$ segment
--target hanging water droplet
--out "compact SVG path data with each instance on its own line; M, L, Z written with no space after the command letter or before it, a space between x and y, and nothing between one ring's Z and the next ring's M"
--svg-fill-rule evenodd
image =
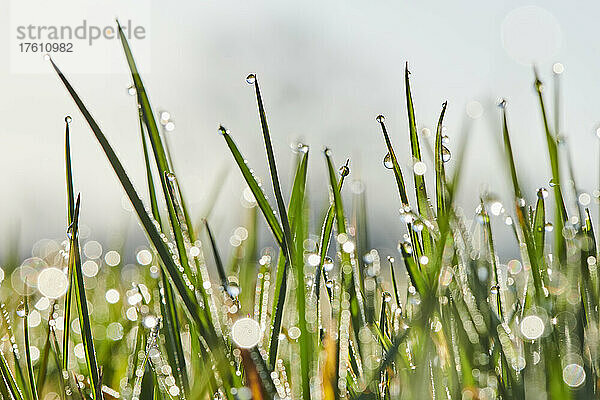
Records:
M229 282L229 283L226 288L227 293L233 298L235 298L240 295L241 289L237 283L233 282Z
M384 291L382 294L383 301L386 303L390 302L392 300L392 296L389 291Z
M296 146L296 150L301 153L307 153L309 150L309 146L303 143L298 142Z
M246 82L249 84L254 84L256 82L256 78L255 74L249 74L246 78Z
M49 61L51 58L49 54L45 54L43 57L45 61Z
M65 118L65 122L68 124L70 124L72 121L72 117L67 115Z
M544 227L545 231L549 232L553 231L553 224L549 222L547 222Z
M443 162L447 162L450 161L451 157L451 153L450 151L446 146L442 145L441 151L442 155L442 160Z
M387 257L387 258L390 263L394 263L395 261L394 257L390 256Z
M325 284L326 287L331 289L332 288L334 283L333 280L330 279L326 281Z
M539 92L542 92L544 88L543 83L538 79L536 79L534 83L534 85L535 89Z
M23 318L26 316L25 304L22 302L21 301L18 307L17 306L16 312L17 316Z
M389 169L393 169L394 167L393 165L391 153L387 153L384 158L383 160L383 164L385 168Z
M127 89L127 93L131 96L135 96L137 93L136 89L134 85L130 85Z
M505 109L507 104L507 103L506 99L502 98L503 99L500 99L498 103L498 107L502 108L500 109Z
M498 293L500 288L499 285L492 285L491 289L490 290L492 294L496 294Z
M411 243L409 242L404 242L403 247L407 254L412 254L413 250L413 247Z
M349 167L346 165L344 165L339 168L339 172L341 176L345 177L349 175L350 171Z
M557 184L555 180L554 179L553 177L551 180L550 178L549 185L550 187L554 187L558 185Z
M542 187L540 189L539 187L537 194L539 199L547 198L548 196L548 190L546 188Z
M382 123L385 121L385 117L384 116L380 114L380 115L377 116L376 119L377 122Z
M330 271L332 270L334 265L332 260L331 257L327 256L324 261L323 265L323 269L326 271Z

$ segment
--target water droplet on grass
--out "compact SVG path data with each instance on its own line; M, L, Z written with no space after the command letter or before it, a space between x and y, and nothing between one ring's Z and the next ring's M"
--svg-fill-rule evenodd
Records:
M70 124L72 121L72 117L70 116L66 116L65 118L65 122L68 124Z
M442 155L442 160L443 162L447 162L450 161L451 157L451 153L449 149L445 146L443 144L441 149Z
M384 122L385 121L385 117L383 115L379 115L376 117L376 121L380 123Z
M256 78L255 74L249 74L246 78L246 82L249 84L254 84L256 82Z
M389 169L393 169L393 166L392 157L390 153L387 153L384 158L383 160L383 164L385 168Z

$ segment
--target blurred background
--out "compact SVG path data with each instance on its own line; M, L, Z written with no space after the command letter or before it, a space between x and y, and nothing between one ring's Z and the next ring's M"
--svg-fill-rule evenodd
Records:
M326 201L323 147L330 146L337 164L351 158L351 177L362 181L366 191L371 245L393 252L405 228L399 219L399 203L392 171L385 169L382 162L386 149L375 117L382 113L411 187L412 177L403 78L404 62L409 63L418 130L435 128L442 102L448 100L446 123L450 151L455 154L468 125L470 133L465 176L460 204L471 217L482 191L491 190L506 204L511 194L503 164L498 97L508 100L509 121L520 177L529 197L534 198L537 187L548 186L549 172L544 133L533 84L532 63L536 64L546 85L546 100L553 111L553 69L561 75L561 131L570 149L580 191L592 194L598 188L598 124L600 48L595 33L600 4L589 1L573 4L562 1L503 2L351 1L251 1L151 2L150 46L134 56L150 60L143 78L156 111L169 110L175 128L168 134L175 167L186 197L196 216L200 217L216 187L221 191L210 218L224 251L235 228L243 223L244 209L240 203L244 182L217 128L220 123L230 129L235 140L272 195L254 93L244 79L251 72L258 74L285 191L289 192L293 153L290 145L301 141L311 146L309 195L315 207L313 232L317 233ZM10 71L8 58L0 57L0 167L3 172L0 202L0 243L6 246L18 236L21 255L26 256L35 242L43 238L64 239L66 227L64 168L64 116L71 115L73 163L76 190L82 193L82 220L94 239L106 244L125 233L132 247L146 241L118 182L98 144L61 82L50 72L42 74L16 74ZM135 99L126 92L131 80L120 44L113 40L109 56L120 60L119 69L109 74L66 73L114 146L139 191L146 191ZM514 239L499 216L494 225L500 256L514 256L503 243ZM1 54L8 54L9 35L0 35ZM9 14L0 12L0 26L9 26ZM433 168L428 150L423 152L431 174ZM352 189L349 185L345 196L350 207ZM268 231L264 230L264 244L271 243ZM433 140L421 132L422 144ZM0 0L4 10L9 0Z

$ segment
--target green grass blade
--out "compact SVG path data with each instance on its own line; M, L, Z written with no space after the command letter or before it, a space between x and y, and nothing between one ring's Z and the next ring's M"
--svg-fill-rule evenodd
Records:
M500 320L504 321L505 312L503 307L502 296L502 291L499 280L499 274L491 226L489 214L487 212L483 200L481 202L481 216L483 219L485 239L488 245L489 256L492 266L492 271L493 285L494 289L492 293L495 291L496 301L496 311Z
M435 148L435 154L434 158L436 178L436 189L437 211L438 219L445 212L446 208L445 196L446 198L445 175L444 144L442 143L443 133L443 121L447 106L447 102L442 103L442 109L439 118L436 131Z
M163 327L169 361L179 384L187 394L189 390L189 386L183 349L180 333L180 324L175 301L175 297L172 286L168 280L164 265L160 263L161 266L160 271L162 287L161 298L161 313L165 319ZM157 221L159 226L162 226L162 221L159 210L152 171L147 142L145 136L142 111L140 111L139 119L140 125L140 132L142 143L147 182L150 202L153 217Z
M410 138L413 162L422 162L421 153L417 129L409 78L410 73L408 69L408 63L406 63L405 74L406 99L409 124ZM424 176L414 173L414 178L417 202L418 210L419 214L424 218L430 218L431 214ZM427 227L424 227L421 233L423 241L424 253L428 255L432 253L432 249L433 243Z
M393 290L396 303L397 307L401 309L402 309L401 304L398 286L394 268L394 258L392 257L388 257L388 261L390 266L391 277Z
M552 179L554 184L553 190L555 199L556 214L554 223L555 227L555 240L554 247L555 256L561 264L564 264L566 257L566 245L564 237L562 233L563 231L564 223L568 218L564 202L562 191L558 153L558 147L556 139L552 134L550 129L542 92L543 90L543 85L538 76L537 70L534 67L534 75L535 79L534 86L538 96L539 104L543 122L549 157L552 175Z
M294 260L293 253L292 237L290 225L280 185L274 153L272 145L264 107L257 78L254 74L250 74L247 79L248 82L254 85L256 96L259 115L263 136L273 188L278 210L281 219L281 223L283 230L283 250L289 260Z
M280 252L277 267L275 286L273 297L273 306L271 324L272 327L269 348L269 356L268 360L270 365L274 367L277 356L279 339L287 291L287 274L288 266L291 264L285 255L282 248ZM306 181L308 161L308 149L302 155L297 167L289 203L290 215L290 226L296 233L298 221L304 202L304 196ZM298 260L291 261L297 265L295 265L294 271L298 271L303 265L303 260ZM292 209L295 213L290 213ZM301 282L305 282L303 278Z
M225 271L222 260L219 253L216 243L209 225L207 220L204 220L205 226L209 239L215 261L216 268L218 273L221 284L223 290L229 293L229 285L226 272Z
M63 360L62 371L68 371L69 342L71 322L72 291L74 284L73 272L70 265L67 273L69 284L64 301L64 317L62 358ZM69 125L72 117L65 117L65 159L66 173L67 201L68 205L67 212L68 219L67 223L69 227L72 224L75 204L73 185L72 167L70 145L70 132Z
M23 400L23 396L14 378L6 360L3 353L0 351L0 372L3 378L7 384L13 399L18 400Z
M43 391L47 376L48 371L48 367L51 345L50 339L51 331L50 325L48 325L47 332L46 340L43 347L39 361L38 372L36 380L38 391L38 396L41 396ZM50 315L48 323L52 319L52 315ZM49 309L54 310L54 305ZM59 376L60 374L60 370L58 370Z
M70 267L73 271L75 291L75 299L77 306L81 331L90 383L93 400L98 400L103 398L100 379L99 372L93 340L86 296L83 279L79 249L79 241L78 232L80 201L80 196L78 195L76 202L72 223L69 229L70 240L69 259Z
M328 251L335 218L334 204L331 204L328 209L322 225L321 234L319 242L319 263L316 267L313 289L315 293L317 302L318 304L320 297L320 286L322 271L322 269L325 263ZM340 170L341 174L339 181L339 190L342 189L344 181L349 172L349 159L346 163ZM328 297L332 300L331 293Z
M275 216L274 211L268 202L262 189L247 164L245 159L232 139L228 130L222 126L220 126L219 131L224 138L248 186L252 192L258 205L261 210L272 233L279 246L283 247L284 234L281 225Z
M310 399L311 395L310 375L312 362L312 335L308 329L306 317L307 312L306 297L306 288L304 270L304 241L306 237L304 230L304 221L302 220L305 203L305 194L308 160L308 150L302 154L302 157L299 163L293 185L289 208L290 218L290 224L294 234L294 243L296 247L293 253L296 258L291 264L292 268L292 272L296 274L296 306L299 317L298 326L301 332L298 340L300 348L300 361L302 385L302 395L303 399Z
M409 202L404 181L403 175L396 156L391 143L384 121L385 119L383 115L379 115L376 119L379 123L381 127L382 131L386 144L389 156L390 156L399 194L403 208L409 208Z
M545 218L545 196L547 193L546 189L542 188L537 191L538 200L536 205L533 223L533 235L535 243L536 251L538 260L541 265L544 263L544 250L546 225Z
M33 369L33 365L31 357L30 345L29 324L29 312L28 295L26 294L23 301L24 303L25 316L23 324L24 334L24 341L26 361L29 385L30 395L33 400L39 400L38 395L35 377Z
M346 251L342 249L340 252L341 259L342 285L350 296L350 310L352 318L352 325L356 338L359 338L359 331L366 323L364 306L361 294L357 288L356 280L358 277L354 276L350 254ZM329 176L329 182L334 200L336 224L338 237L346 234L346 220L341 195L339 190L330 150L326 148L324 152L326 160ZM352 240L348 236L347 240Z
M515 197L515 203L517 219L521 228L523 240L525 243L528 255L530 259L531 267L534 283L536 293L535 294L538 304L542 301L543 293L541 275L538 258L536 252L535 244L531 227L525 208L525 201L522 196L521 190L518 182L512 149L509 134L506 113L506 101L503 100L500 105L503 113L503 133L506 155L508 162L510 168Z

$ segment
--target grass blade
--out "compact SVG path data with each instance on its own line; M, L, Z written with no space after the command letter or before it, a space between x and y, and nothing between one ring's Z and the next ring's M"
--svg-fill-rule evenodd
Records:
M13 399L18 400L23 400L23 396L14 378L6 360L3 353L0 350L0 372L9 389Z
M247 164L245 159L237 147L230 135L230 131L220 125L219 131L224 138L245 180L253 194L258 205L261 210L272 233L279 246L283 247L284 234L281 226L275 215L274 211L268 202L262 189Z
M445 148L442 142L443 134L443 121L447 106L447 102L443 102L442 107L436 130L435 149L435 157L436 187L437 211L438 219L446 210L446 206L445 167L444 150Z
M278 346L287 290L287 270L290 263L282 248L280 251L277 267L275 286L275 290L273 296L273 306L271 324L272 327L269 348L269 356L268 361L272 367L277 359ZM299 214L302 211L307 172L308 158L308 147L302 155L297 167L292 188L292 192L290 196L289 209L295 211L290 216L290 226L296 233ZM295 266L294 270L298 271L299 266L304 264L302 259L302 263ZM292 262L300 262L300 260L296 260ZM305 282L303 278L301 282Z
M556 139L552 134L549 125L542 93L543 89L543 85L538 76L537 70L534 67L534 75L535 79L534 86L538 97L540 109L542 116L552 175L552 180L554 185L553 189L555 198L555 202L556 214L554 223L555 227L555 236L554 251L560 263L564 264L566 257L566 246L564 236L562 235L564 223L568 218L563 198L560 174L557 143Z
M402 207L407 209L410 207L405 185L403 175L396 156L394 151L384 122L385 120L384 115L379 115L376 119L379 123L381 127L388 151L388 155L390 156L400 198L401 199Z
M62 367L62 371L68 371L69 342L71 322L72 291L74 284L73 271L71 268L71 264L69 264L67 275L69 281L69 285L64 300L64 317L62 358L63 362ZM75 203L73 183L70 143L70 128L69 128L71 117L67 116L65 119L65 157L66 175L67 197L67 205L68 203L67 214L68 218L67 225L70 226L73 222L73 218Z
M410 72L408 69L408 63L406 63L405 74L406 99L409 124L410 138L413 162L422 162L421 153L417 129L413 103L409 79ZM424 218L430 218L431 214L424 176L414 173L414 178L417 202L418 210L419 214ZM427 227L424 227L421 233L423 241L424 251L425 254L431 254L433 243Z
M25 294L23 302L24 302L24 308L25 316L23 325L24 333L24 341L26 361L29 384L30 395L33 400L38 400L38 396L36 382L34 374L30 348L29 321L29 313L28 294Z
M69 229L70 242L69 255L69 263L70 267L73 271L75 291L75 299L77 305L85 354L91 389L93 399L98 400L103 398L101 387L101 382L99 376L99 372L93 340L86 296L83 279L79 249L79 241L78 232L80 201L80 196L78 195L73 216L73 221Z

